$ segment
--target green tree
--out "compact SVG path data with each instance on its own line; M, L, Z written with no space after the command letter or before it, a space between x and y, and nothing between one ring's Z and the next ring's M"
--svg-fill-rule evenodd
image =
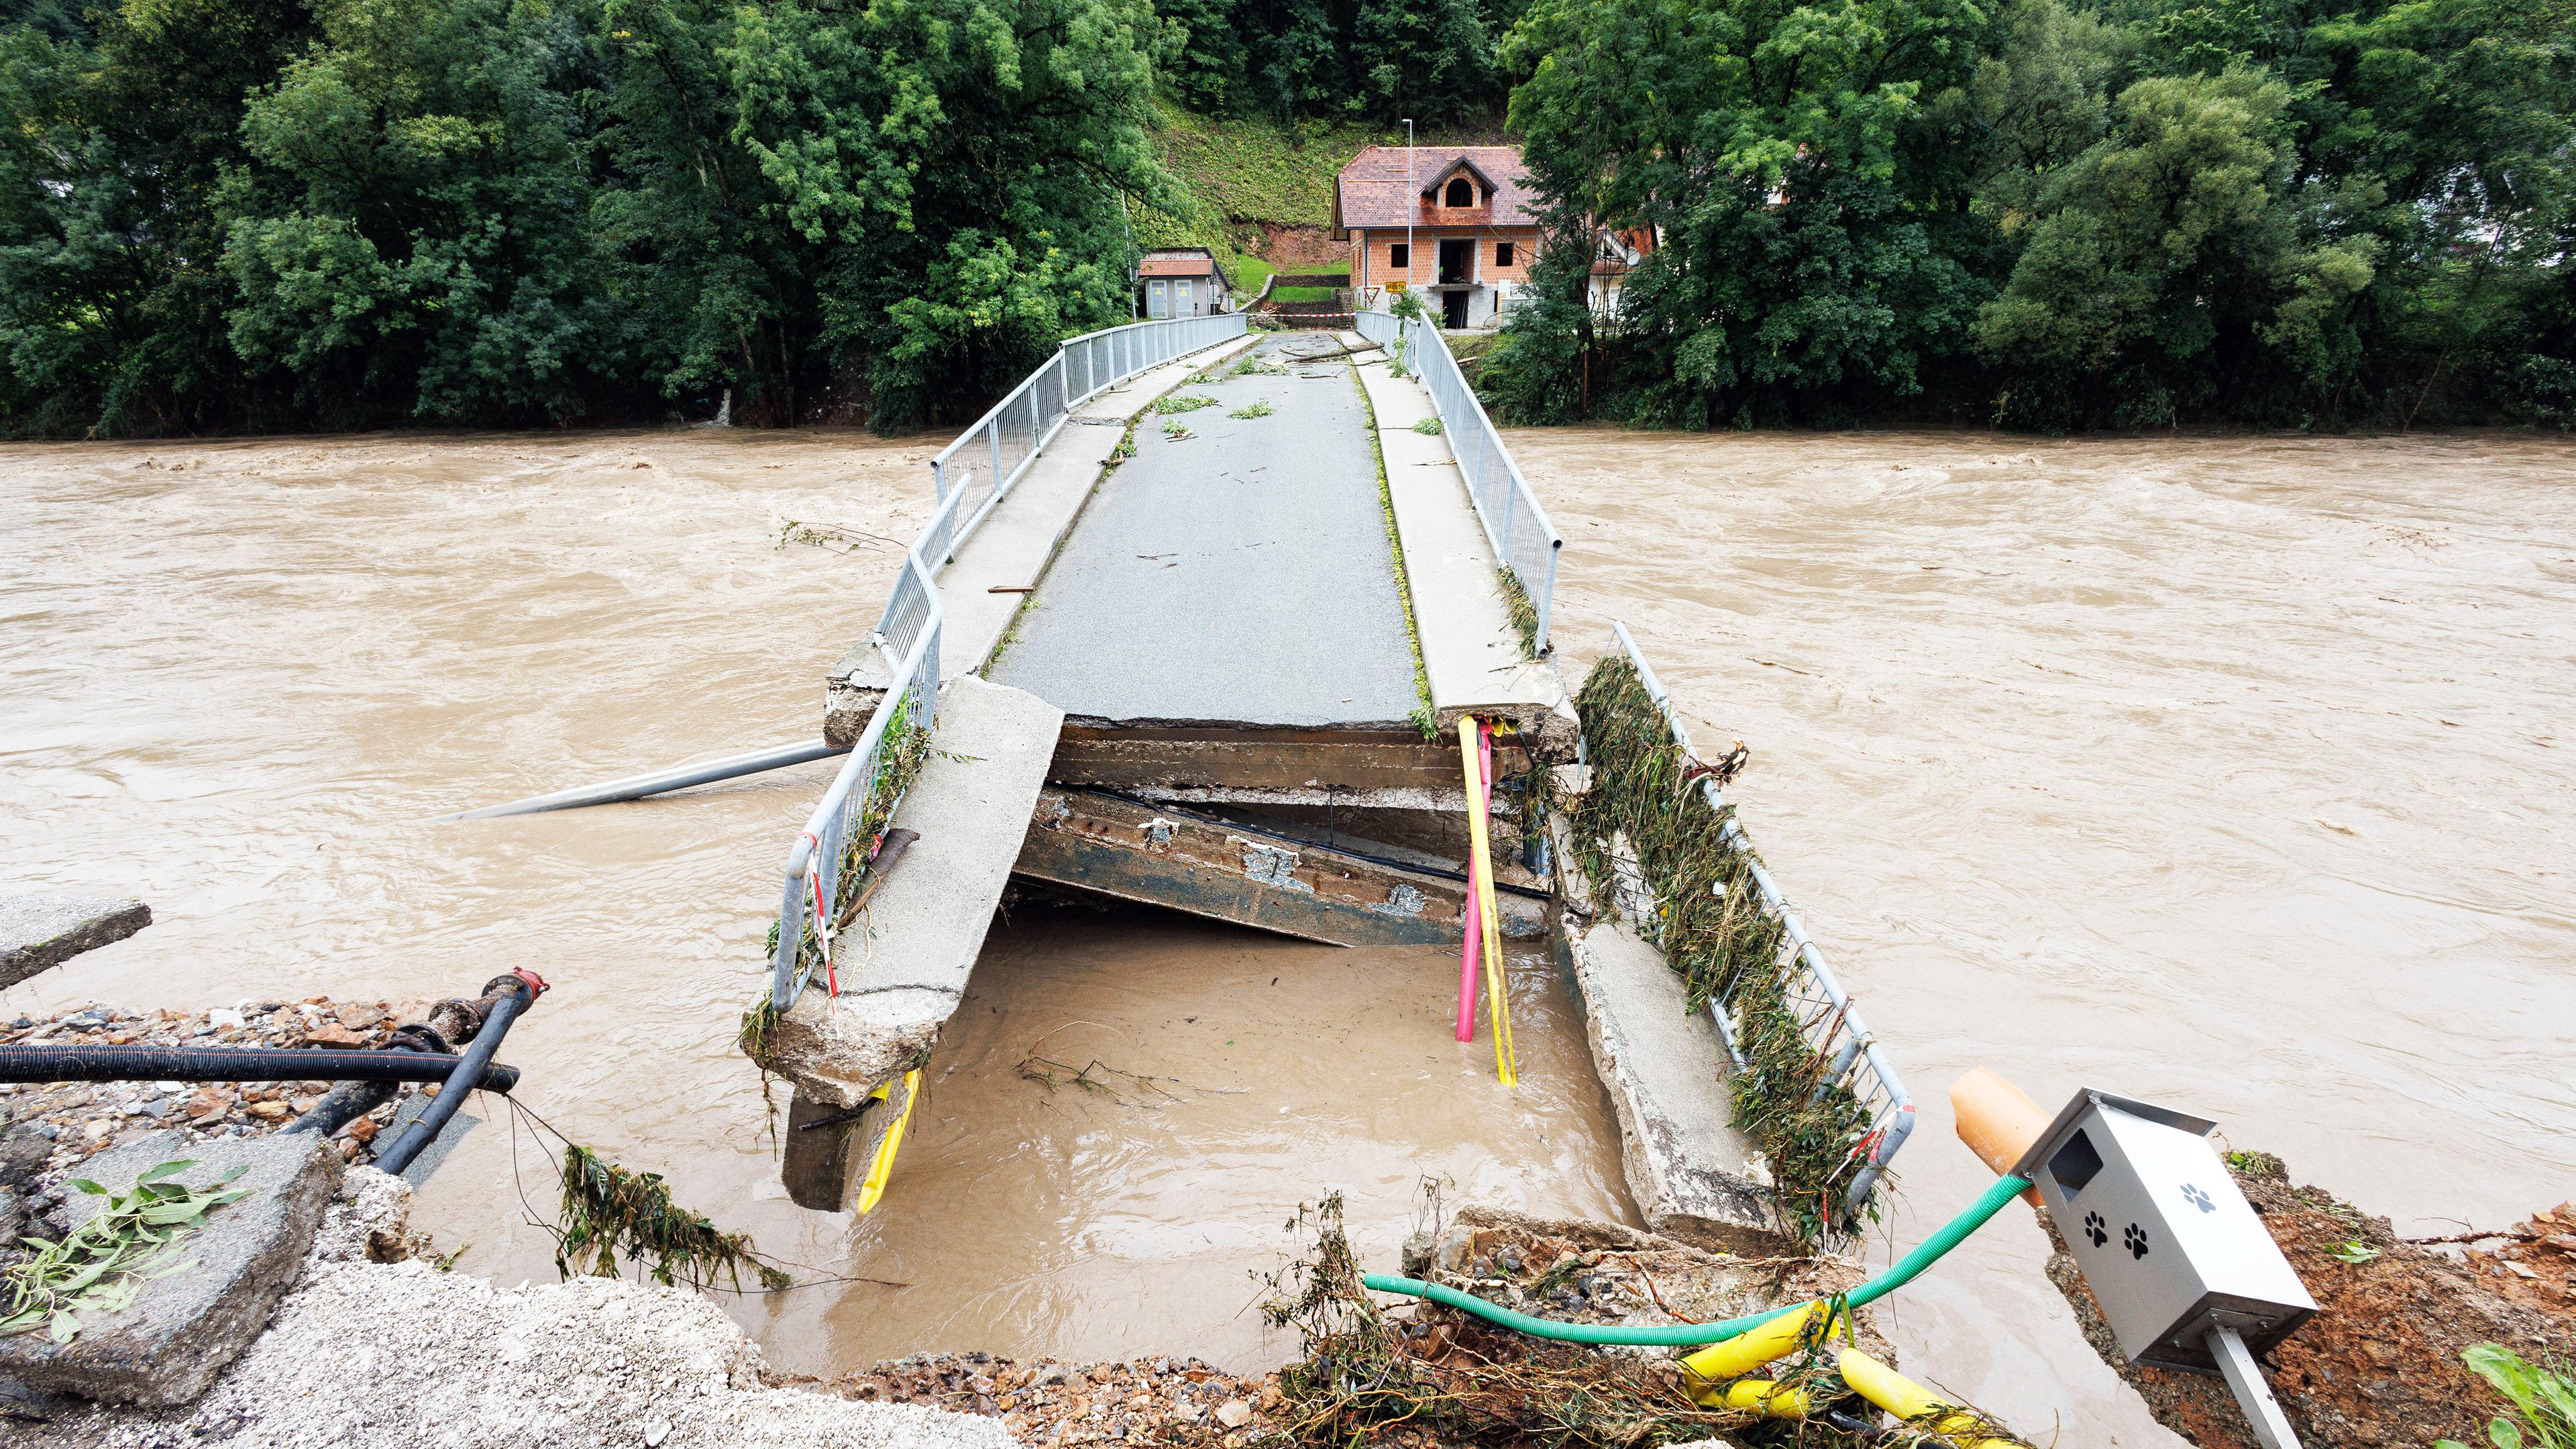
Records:
M2358 361L2359 338L2348 303L2371 279L2375 238L2322 239L2285 193L2295 162L2279 122L2289 91L2280 81L2240 66L2217 76L2156 76L2130 86L2119 98L2111 132L2046 181L2034 205L2038 218L2003 293L1985 306L1977 322L1977 343L2008 377L1997 410L2002 419L2030 425L2156 425L2208 411L2220 399L2268 411L2324 406Z
M1661 244L1627 280L1616 374L1619 411L1636 420L1689 426L1843 416L1919 390L1925 361L1959 349L1982 290L1946 240L1965 214L1970 175L1947 156L1927 118L1926 96L1965 84L1993 18L1972 0L1544 0L1526 15L1506 46L1506 64L1530 73L1510 105L1554 237L1573 237L1593 223L1653 227ZM1566 320L1562 305L1526 312L1497 387L1518 387L1511 370L1564 350L1533 335Z
M311 31L306 11L290 0L127 0L86 14L86 34L68 34L58 6L0 32L0 282L0 415L14 428L53 432L155 432L217 426L250 412L256 386L229 352L227 312L234 294L220 266L224 228L213 203L223 174L244 159L237 130L247 92L268 80Z

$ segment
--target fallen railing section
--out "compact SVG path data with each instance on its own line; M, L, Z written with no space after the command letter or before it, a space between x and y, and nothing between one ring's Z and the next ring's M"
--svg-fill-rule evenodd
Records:
M1422 383L1430 397L1491 547L1509 586L1520 591L1514 609L1527 608L1536 620L1529 644L1534 656L1548 650L1553 590L1562 541L1434 325L1418 319L1400 319L1386 312L1360 311L1354 319L1354 329L1371 342L1400 348L1401 358Z
M1845 1208L1855 1219L1915 1124L1916 1106L1855 1005L1756 855L1715 780L1703 775L1697 782L1703 803L1721 819L1720 839L1741 857L1766 911L1780 924L1787 948L1782 984L1787 1003L1823 1070L1808 1101L1811 1106L1837 1087L1849 1089L1869 1123L1850 1149L1861 1164L1845 1192ZM1686 761L1698 758L1668 694L1622 624L1614 623L1613 634ZM1724 1001L1711 1000L1707 1008L1737 1069L1749 1067Z
M1072 408L1113 385L1177 357L1242 336L1249 325L1240 313L1132 324L1074 337L931 461L940 503L907 553L871 639L891 671L882 701L790 851L774 946L770 1004L779 1012L791 1007L817 972L836 982L833 942L855 903L861 879L920 759L923 738L936 722L943 607L936 578L1062 427Z

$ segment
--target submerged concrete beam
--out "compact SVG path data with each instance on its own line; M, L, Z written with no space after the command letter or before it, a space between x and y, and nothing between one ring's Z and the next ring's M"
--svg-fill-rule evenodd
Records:
M12 985L82 953L133 935L151 922L150 908L138 899L0 894L0 987Z
M1464 883L1276 833L1094 793L1049 788L1030 824L1017 871L1033 879L1334 945L1457 944L1462 937ZM1534 936L1543 929L1543 904L1508 895L1500 902L1509 935Z
M838 997L817 982L774 1024L761 1065L790 1079L806 1118L857 1109L877 1087L924 1060L964 991L1037 801L1062 715L1052 705L1018 690L963 677L942 687L932 751L897 812L897 821L921 832L856 924L835 942ZM847 1147L818 1133L791 1132L790 1153ZM806 1164L791 1164L789 1181L820 1180Z

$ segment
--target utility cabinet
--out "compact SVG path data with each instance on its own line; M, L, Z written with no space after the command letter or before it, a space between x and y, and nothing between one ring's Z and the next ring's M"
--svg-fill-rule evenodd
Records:
M2259 1353L2317 1311L2314 1302L2220 1159L2208 1136L2217 1124L2207 1119L2089 1088L2076 1094L2012 1171L2035 1184L2126 1357L2133 1362L2207 1373L2219 1372L2208 1337L2213 1330L2231 1330Z

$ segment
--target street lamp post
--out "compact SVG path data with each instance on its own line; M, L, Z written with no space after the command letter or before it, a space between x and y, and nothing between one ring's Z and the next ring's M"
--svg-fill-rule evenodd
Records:
M1407 261L1405 279L1407 294L1412 291L1415 264L1414 247L1414 221L1419 208L1416 192L1414 141L1414 121L1407 117L1403 122L1407 133Z

